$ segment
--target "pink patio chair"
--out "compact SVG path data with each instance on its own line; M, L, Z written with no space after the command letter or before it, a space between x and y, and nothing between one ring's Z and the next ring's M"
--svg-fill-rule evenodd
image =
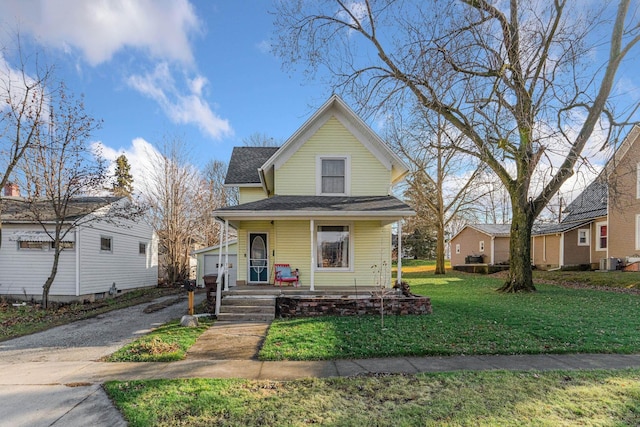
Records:
M275 274L275 280L274 287L276 283L281 287L283 282L292 284L295 288L299 286L299 273L298 269L292 270L289 264L274 264Z

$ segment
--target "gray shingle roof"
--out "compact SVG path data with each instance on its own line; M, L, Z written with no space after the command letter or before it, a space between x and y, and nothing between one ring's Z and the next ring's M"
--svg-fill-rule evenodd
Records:
M231 156L225 180L225 185L258 184L260 183L260 178L258 170L280 147L234 147Z
M576 221L570 222L543 224L534 224L532 231L532 235L538 235L551 234L562 233L582 226L588 224L591 220L586 220L584 221Z
M30 208L29 202L24 199L12 197L0 199L0 219L4 222L35 222L35 218ZM120 200L122 197L80 197L71 199L68 206L66 220L71 221L94 212L98 209ZM33 202L41 205L36 208L40 215L40 220L46 222L55 220L55 215L51 206L45 201Z
M492 236L501 237L506 237L510 236L510 232L511 224L471 224L470 227L474 228L482 232Z
M562 222L563 224L583 221L593 219L607 215L607 187L606 182L599 180L595 180L573 201L569 204L565 210L566 215Z
M363 196L355 197L333 196L289 196L281 195L256 201L234 206L224 207L217 210L218 213L223 214L229 212L256 211L272 211L305 212L309 211L318 212L400 212L412 215L414 212L409 206L393 196Z

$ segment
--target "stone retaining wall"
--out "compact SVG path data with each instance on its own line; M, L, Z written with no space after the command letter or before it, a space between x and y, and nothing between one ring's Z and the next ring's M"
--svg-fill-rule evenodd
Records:
M290 318L295 317L307 317L331 315L349 316L367 314L380 314L380 297L363 298L333 297L282 297L276 297L276 317ZM384 313L388 315L409 315L432 314L432 309L429 297L386 297L384 301Z

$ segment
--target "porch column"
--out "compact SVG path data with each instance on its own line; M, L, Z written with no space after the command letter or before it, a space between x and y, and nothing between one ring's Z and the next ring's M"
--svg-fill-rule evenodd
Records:
M495 264L495 236L491 236L491 250L490 263L491 265Z
M310 290L313 291L314 289L314 277L315 265L314 261L316 258L314 240L314 235L315 223L314 219L310 219L310 241L311 249L310 254L311 252L310 269Z
M399 220L397 224L398 231L398 235L397 264L397 278L396 283L402 283L402 220Z
M229 263L228 259L229 247L229 223L228 219L225 219L225 267L224 271L225 277L225 283L224 287L225 291L229 291L229 276L228 269Z
M557 267L562 267L564 264L564 237L565 237L564 233L561 233L560 236L559 258L559 266Z
M215 313L216 317L218 315L220 310L221 296L221 274L222 256L222 247L223 235L224 229L222 221L219 222L220 228L219 241L218 250L219 254L218 261L218 267L217 274L218 272L216 287L216 294Z

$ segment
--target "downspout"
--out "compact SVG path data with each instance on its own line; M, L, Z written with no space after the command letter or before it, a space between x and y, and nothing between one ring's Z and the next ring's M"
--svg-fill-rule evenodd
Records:
M315 265L314 261L316 258L314 239L314 235L315 223L314 219L310 219L310 242L311 246L310 275L310 290L314 292L315 278Z
M491 236L491 253L490 251L491 256L490 257L491 265L494 265L495 263L495 236Z
M398 240L397 259L397 283L402 283L402 220L399 220L397 224L398 230L398 235L397 242Z
M75 257L76 264L75 273L75 282L76 297L80 296L80 229L78 226L75 231L75 252L76 250Z
M561 268L564 264L564 239L565 235L566 234L562 233L560 235L560 242L559 261L559 268Z

